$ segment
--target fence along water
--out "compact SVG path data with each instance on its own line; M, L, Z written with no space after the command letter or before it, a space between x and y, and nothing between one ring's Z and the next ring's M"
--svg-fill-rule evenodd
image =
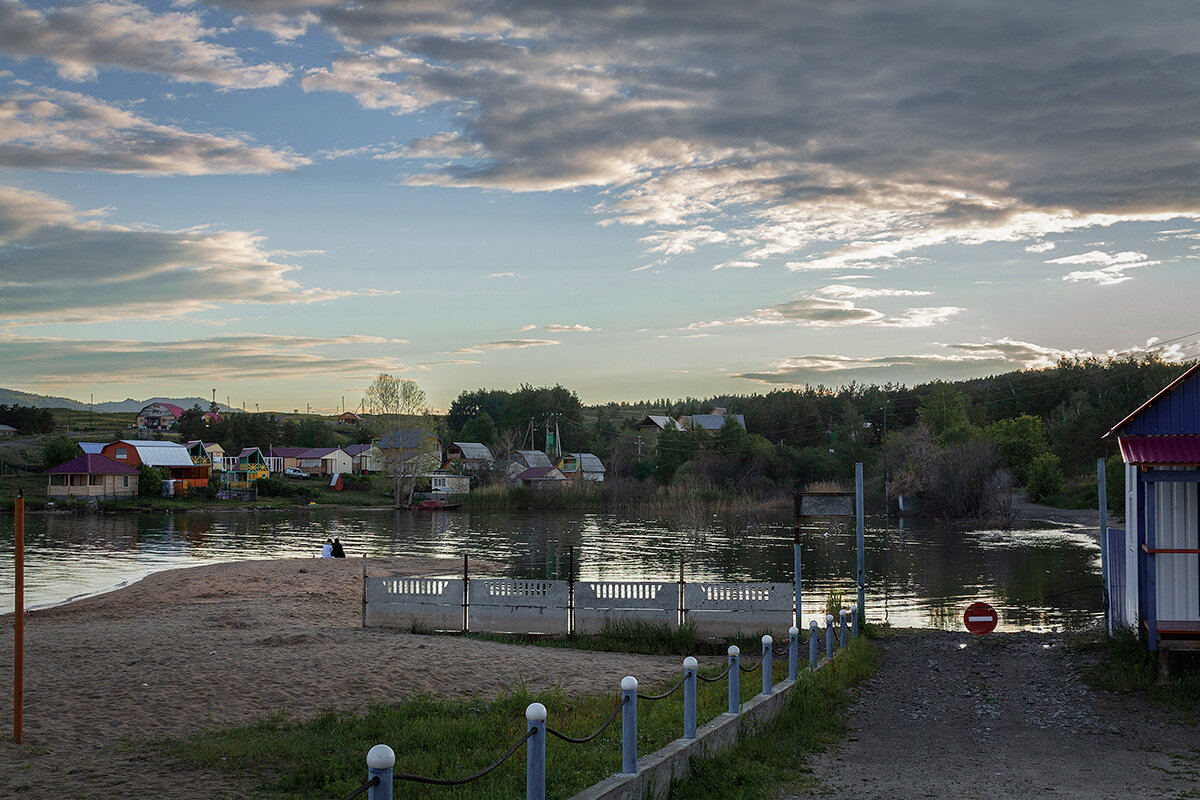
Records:
M632 582L525 580L486 578L396 578L364 576L365 627L543 634L594 633L610 620L636 620L675 629L684 624L694 625L699 635L718 637L792 626L794 605L793 588L791 583ZM466 598L465 626L462 598Z

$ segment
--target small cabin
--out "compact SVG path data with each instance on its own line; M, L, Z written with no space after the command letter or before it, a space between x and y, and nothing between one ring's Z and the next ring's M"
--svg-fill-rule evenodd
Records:
M1200 364L1195 365L1112 428L1104 437L1116 437L1125 467L1125 530L1121 548L1109 547L1108 593L1112 599L1114 624L1138 628L1146 634L1149 650L1200 650L1200 399Z

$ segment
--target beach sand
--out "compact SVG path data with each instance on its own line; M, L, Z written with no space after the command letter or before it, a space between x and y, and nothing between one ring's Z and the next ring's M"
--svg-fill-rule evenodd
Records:
M300 720L330 708L364 709L374 702L403 698L419 691L448 696L494 697L500 690L523 685L532 691L560 685L567 693L593 693L616 687L626 674L648 683L679 674L682 659L527 647L361 627L361 559L282 559L217 564L157 573L118 591L25 615L24 744L12 742L14 652L13 614L0 617L0 671L4 688L0 703L0 797L56 795L77 798L176 798L253 797L253 786L212 770L178 770L122 743L250 723L281 711ZM366 566L370 575L438 575L456 572L457 560L413 559L369 559Z

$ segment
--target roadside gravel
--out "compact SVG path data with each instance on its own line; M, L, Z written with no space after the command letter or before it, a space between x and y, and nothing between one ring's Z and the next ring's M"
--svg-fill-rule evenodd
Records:
M963 632L899 630L879 640L881 671L860 689L860 697L851 713L849 734L842 745L814 758L813 772L802 793L780 795L777 799L883 800L897 798L1200 798L1200 730L1195 721L1173 721L1142 698L1092 691L1079 677L1090 656L1068 650L1063 635L1019 633L975 637Z

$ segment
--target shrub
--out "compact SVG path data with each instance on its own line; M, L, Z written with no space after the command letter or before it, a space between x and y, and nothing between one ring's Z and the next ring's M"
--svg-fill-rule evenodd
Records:
M1063 486L1063 475L1059 465L1058 456L1051 453L1044 453L1034 458L1030 463L1027 478L1027 499L1032 502L1042 502L1060 492Z

